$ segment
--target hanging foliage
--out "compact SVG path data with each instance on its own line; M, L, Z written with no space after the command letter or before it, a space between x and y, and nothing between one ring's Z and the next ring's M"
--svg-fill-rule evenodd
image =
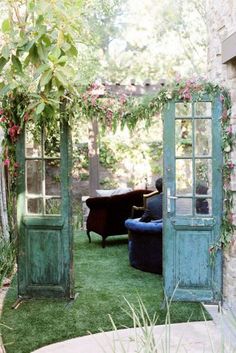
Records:
M159 92L154 95L147 95L138 100L135 98L123 95L117 97L107 92L106 87L96 84L92 84L86 89L77 95L64 96L67 102L67 110L64 118L69 120L70 125L76 122L72 117L78 119L82 118L91 119L95 116L105 129L108 128L115 130L118 125L124 127L125 125L132 129L134 128L138 121L143 120L149 125L154 114L161 113L163 108L170 100L174 100L188 102L193 98L197 101L202 99L204 94L213 99L219 95L222 102L222 115L221 119L222 127L222 149L224 157L224 163L222 171L223 176L224 196L224 216L223 214L221 237L217 244L213 244L209 251L214 255L216 251L223 246L227 246L230 242L235 228L232 217L233 197L230 188L231 175L234 169L234 165L230 158L230 154L233 148L235 139L230 123L231 105L230 95L227 90L216 84L202 80L181 80L161 88ZM5 94L2 101L2 108L0 112L0 121L5 133L5 158L4 163L13 174L13 176L17 175L18 166L15 160L15 144L19 135L23 130L28 121L33 119L40 128L41 124L45 123L49 129L53 127L55 120L59 118L58 111L58 106L49 117L44 112L45 107L39 104L37 95L25 92L15 88L14 90Z

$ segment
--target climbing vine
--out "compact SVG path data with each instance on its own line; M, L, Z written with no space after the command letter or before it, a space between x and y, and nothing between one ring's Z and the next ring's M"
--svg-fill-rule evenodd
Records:
M230 188L231 175L234 169L234 164L230 158L230 154L234 146L235 136L230 123L231 105L230 95L227 90L216 84L202 80L183 80L164 86L155 95L147 95L138 100L132 97L125 95L115 96L109 93L105 86L96 84L92 84L86 89L81 90L80 94L67 96L67 110L64 119L68 119L70 124L74 124L72 117L77 119L84 118L91 120L96 117L104 129L109 128L115 131L118 125L122 127L127 126L132 130L140 120L144 120L148 126L151 122L151 118L156 114L161 112L165 105L172 99L185 102L189 102L193 97L195 101L199 101L206 95L211 98L219 96L222 103L222 115L221 119L222 129L222 149L224 157L224 163L222 172L223 176L224 198L224 213L222 222L221 237L217 243L212 245L210 249L211 254L214 254L219 248L227 246L230 242L235 228L233 224L232 214L233 200L232 192ZM58 109L49 115L49 119L41 119L44 116L46 107L40 112L37 96L15 89L3 96L0 121L5 133L5 140L4 144L5 150L4 163L12 174L17 176L17 171L19 167L15 159L15 149L14 147L18 137L23 130L28 121L33 120L39 128L46 123L47 127L53 131L53 126L55 122L60 116L58 113Z

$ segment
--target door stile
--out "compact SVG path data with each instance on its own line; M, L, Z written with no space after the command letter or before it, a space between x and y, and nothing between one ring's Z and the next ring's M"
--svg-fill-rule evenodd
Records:
M27 269L26 250L25 246L26 246L24 227L23 223L23 219L25 212L26 205L25 202L25 154L21 152L25 150L25 137L23 133L21 133L17 141L16 148L16 158L19 165L19 172L17 178L17 225L18 229L17 248L17 262L18 268L22 268L20 272L18 270L17 279L18 293L21 293L21 295L24 295L27 282L28 282L27 277Z
M212 131L213 141L215 141L213 151L213 163L215 164L215 168L213 170L213 179L215 182L215 189L218 195L217 196L215 192L213 195L213 214L215 214L216 227L219 231L218 239L214 239L214 243L218 242L220 238L220 234L223 214L223 189L222 168L223 164L222 141L221 117L222 115L222 103L219 96L213 100L213 117L215 117L214 122L212 126ZM214 290L214 296L216 301L221 301L223 293L223 257L222 250L218 250L215 255L213 266L215 267L214 271L213 282L217 284Z
M72 207L71 203L72 191L72 178L71 174L72 168L72 146L71 129L66 121L61 122L61 142L62 154L66 157L61 159L61 175L65 176L65 181L62 182L62 213L63 221L65 226L65 230L68 235L65 242L63 243L64 247L64 253L68 254L69 258L64 262L65 268L65 272L70 274L66 277L68 282L66 285L67 291L66 296L72 298L74 297L74 282L73 259L73 240L72 217Z
M174 268L175 261L175 255L174 251L175 245L175 237L169 238L167 244L166 234L166 230L171 228L171 223L170 217L168 217L168 210L172 215L173 211L173 203L167 198L167 194L174 195L175 191L174 183L173 182L175 175L173 152L175 148L175 144L174 123L171 118L167 119L166 116L174 118L174 104L172 101L167 104L163 113L164 120L163 125L164 132L163 135L163 152L164 158L163 165L164 173L163 177L164 185L163 189L164 193L163 206L163 263L164 285L165 290L167 293L171 292L173 287L172 278L175 277L175 266Z

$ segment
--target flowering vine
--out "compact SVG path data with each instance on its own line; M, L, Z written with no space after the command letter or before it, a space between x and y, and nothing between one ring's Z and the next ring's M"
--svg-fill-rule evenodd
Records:
M233 197L230 188L231 175L234 169L234 164L231 159L230 155L234 145L235 137L230 123L231 103L229 92L225 89L216 84L201 79L183 80L177 79L174 83L164 86L156 94L143 96L141 100L123 94L118 97L108 91L105 86L94 83L90 85L78 95L67 97L67 111L63 119L68 119L71 125L75 123L70 117L91 119L96 118L104 128L109 128L115 130L118 125L122 127L127 126L132 130L140 120L144 120L148 126L151 124L151 119L155 114L160 113L166 104L171 100L176 100L185 102L189 102L194 97L195 101L201 100L204 94L211 98L219 96L223 106L221 119L222 129L222 149L224 157L224 162L222 170L224 194L224 213L222 221L221 236L218 242L210 247L210 252L213 256L219 248L225 247L230 243L235 228L232 217ZM32 98L22 92L18 93L15 91L14 95L8 92L4 97L0 114L0 123L5 132L5 148L4 163L11 172L15 175L19 167L14 156L14 146L27 121L33 119L37 123L40 129L43 122L49 127L55 122L57 111L50 115L50 118L42 119L42 114L39 108L42 103L36 102L32 102Z
M85 107L81 108L84 113L91 117L98 116L98 119L107 127L116 127L120 122L121 126L127 125L130 129L134 128L138 121L143 120L149 125L151 121L151 117L155 114L162 111L163 108L171 99L185 102L189 102L193 98L197 101L205 95L213 99L214 97L219 96L222 103L222 115L221 119L222 131L222 148L224 159L222 170L223 180L224 202L224 211L222 221L220 238L217 243L212 245L209 250L213 258L219 248L226 247L230 244L235 228L232 215L233 199L233 194L230 187L231 176L235 166L230 157L235 141L235 135L232 130L230 122L231 108L231 101L229 92L224 88L216 84L200 79L193 79L185 80L177 79L174 83L163 87L158 93L152 96L144 96L142 100L138 102L135 98L124 96L119 98L118 102L112 97L103 92L103 96L109 97L104 106L98 94L93 95L94 90L102 88L97 85L90 86L85 96L82 97L85 103Z
M29 103L29 97L22 92L16 95L10 94L2 98L0 113L0 125L4 131L3 150L4 148L3 161L4 166L7 170L8 174L11 178L11 184L14 185L15 183L15 178L17 177L19 169L19 165L16 159L16 143L20 135L24 128L25 123L29 118L29 114L27 111Z

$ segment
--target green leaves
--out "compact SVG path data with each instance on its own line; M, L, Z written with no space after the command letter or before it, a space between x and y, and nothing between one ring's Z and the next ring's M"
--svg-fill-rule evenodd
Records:
M42 76L40 80L40 86L43 87L47 85L52 78L52 73L51 69L46 71L45 71Z
M42 43L40 43L37 45L37 49L38 55L39 57L42 62L46 62L47 60L47 51L45 47Z
M17 56L13 55L12 56L11 58L14 71L15 71L20 74L22 73L22 66L21 62Z
M2 23L2 29L3 33L7 33L11 31L11 24L9 19L5 19Z
M40 115L43 111L45 108L45 104L46 103L42 102L37 106L35 113L37 114L35 115Z
M62 70L56 70L55 75L56 79L60 82L60 84L66 88L68 85L68 81L66 76Z
M6 60L3 56L1 57L0 58L0 72L2 72L2 70L7 62L9 60Z
M61 50L57 47L55 47L48 56L48 57L51 62L56 63L58 60L61 54Z
M10 54L10 50L8 45L4 45L6 46L3 46L2 51L2 55L7 61L9 58Z
M36 79L38 77L47 70L49 70L50 66L47 64L43 64L39 66L35 73L34 78Z
M59 64L63 66L64 66L64 65L67 61L67 60L66 56L61 56L59 60L58 59L57 64Z

